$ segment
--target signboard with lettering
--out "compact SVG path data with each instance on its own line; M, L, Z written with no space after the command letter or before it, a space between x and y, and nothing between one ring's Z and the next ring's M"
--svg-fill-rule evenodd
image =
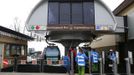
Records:
M56 31L54 30L59 31L69 31L67 30L72 31L88 31L95 30L95 25L91 25L77 24L63 24L55 25L57 24L53 24L51 25L47 25L47 27L44 25L45 26L41 25L31 25L29 29L32 31L37 31L44 30L48 31L46 30L51 31Z
M113 26L111 25L96 25L95 30L98 31L108 31L113 30Z
M75 24L77 25L73 24L72 25L71 24L67 25L48 25L47 30L63 30L76 31L82 31L80 30L85 31L95 30L95 29L94 25L84 25L80 24L82 25Z
M112 31L113 29L113 25L93 25L79 24L50 24L48 25L30 25L29 28L30 31Z

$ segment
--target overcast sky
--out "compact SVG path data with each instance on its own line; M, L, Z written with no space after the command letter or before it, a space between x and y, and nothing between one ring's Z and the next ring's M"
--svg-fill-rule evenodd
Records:
M23 27L28 16L32 10L35 6L40 0L0 0L0 25L10 28L12 28L14 23L14 19L17 17L18 18L18 22L19 22L22 28L21 30L23 30ZM111 10L113 10L124 0L103 0Z

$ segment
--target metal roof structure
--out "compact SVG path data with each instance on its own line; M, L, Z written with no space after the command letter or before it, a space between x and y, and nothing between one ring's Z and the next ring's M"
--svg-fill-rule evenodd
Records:
M120 4L113 12L116 16L117 15L130 5L133 3L134 3L134 0L126 0Z
M117 23L115 17L108 7L100 0L42 0L42 1L38 3L36 7L33 9L26 22L26 28L30 31L35 31L35 30L39 31L50 30L50 31L57 30L64 30L62 31L70 29L70 26L84 26L83 28L88 28L84 30L102 30L103 32L103 29L96 29L95 27L99 28L100 27L104 28L104 31L114 31L116 27ZM86 18L85 19L83 15L82 17L80 16L75 16L76 12L75 14L71 12L70 15L71 15L70 18L70 23L62 23L63 21L58 22L60 23L55 23L49 24L49 19L51 16L56 16L57 12L55 14L54 12L56 11L61 12L60 10L62 6L59 6L59 5L63 5L65 6L64 2L65 3L71 3L70 8L69 12L70 11L74 11L73 10L71 7L72 7L72 3L80 3L78 4L82 5L82 10L81 12L86 14L87 15L89 16ZM84 22L80 23L73 24L72 21L72 16L79 17L79 18L81 17L83 21L84 20L88 19L87 20L91 23L86 24L88 25L87 27L86 25ZM51 5L54 5L58 3L58 4L59 8L55 7L55 10L48 9L52 7L50 5L51 3L55 3ZM63 19L60 19L60 15L61 14L63 13L60 13L60 14L57 15L60 20L66 19L63 15L64 15L66 14L64 13L61 16L62 17L64 17ZM50 20L54 21L52 20L58 20L54 18ZM83 7L83 6L87 6L88 7ZM75 18L74 20L77 20L78 18L77 19ZM74 28L74 30L76 29L78 28ZM91 27L88 27L89 25ZM78 32L80 30L79 28ZM74 8L76 9L75 6ZM86 10L88 11L83 11ZM106 15L101 15L104 14ZM53 7L52 9L54 9ZM80 29L82 30L84 29ZM52 12L52 15L51 14ZM90 14L87 14L88 13ZM68 27L65 27L66 26Z
M35 39L27 35L17 32L2 26L0 26L0 34L3 35L16 38L21 39L30 40L32 40Z
M124 24L124 20L123 17L116 17L111 11L105 4L102 0L41 0L35 7L31 12L28 17L26 23L26 27L28 31L34 32L39 34L43 34L44 36L48 36L45 38L49 41L57 42L61 43L66 47L70 45L72 46L72 44L69 44L72 42L74 46L78 45L79 43L86 42L90 42L97 37L101 35L114 33L118 32L119 33L123 33L124 31L124 27L123 29Z

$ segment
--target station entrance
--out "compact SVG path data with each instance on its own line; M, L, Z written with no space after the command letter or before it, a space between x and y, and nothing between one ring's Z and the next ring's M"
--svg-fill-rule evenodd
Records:
M75 57L76 58L77 57L78 49L79 44L88 42L90 44L99 37L108 34L117 34L118 36L118 33L124 34L124 17L120 17L114 16L111 12L102 1L96 0L63 0L42 0L33 10L27 20L26 25L27 30L33 33L40 34L44 37L49 46L46 47L41 56L39 60L32 60L32 62L28 62L27 64L25 60L20 60L20 64L19 62L18 64L17 55L14 64L14 66L6 68L7 69L2 69L2 71L7 71L26 72L37 72L58 73L64 73L68 72L69 74L73 75L78 72L78 68ZM131 71L131 69L130 65L133 64L132 56L132 52L126 51L128 53L128 57L125 57L125 65L123 64L122 68L125 68L120 72L119 72L119 68L118 64L122 63L118 60L122 57L120 57L120 53L115 49L110 48L106 50L102 50L91 48L90 49L90 45L86 45L88 46L82 46L81 48L87 57L87 59L85 62L85 71L86 73L102 75L105 74L111 74L118 75L118 73L125 73L126 74L130 75ZM65 48L65 56L61 57L60 58L61 51L60 53L59 48L52 43L48 42L52 42L61 43Z
M68 52L68 54L62 57L60 57L60 52L58 46L52 45L48 46L47 46L44 51L41 58L37 60L32 60L32 62L26 62L26 60L20 60L16 58L18 58L17 56L14 60L14 65L1 69L2 72L14 72L21 73L19 72L28 73L49 73L47 74L54 73L63 74L67 73L73 75L76 73L78 73L78 64L76 62L75 57L76 59L78 49L74 47L71 47ZM134 72L131 70L133 63L132 52L129 51L128 53L129 57L124 59L125 63L123 66L123 63L119 61L124 61L119 59L119 54L121 54L117 51L110 50L106 52L107 51L102 51L95 49L91 49L91 47L87 46L80 47L88 58L85 63L85 74L101 75L105 74L109 75L110 74L116 75L119 74L123 75L127 73L128 75L132 73L130 72Z

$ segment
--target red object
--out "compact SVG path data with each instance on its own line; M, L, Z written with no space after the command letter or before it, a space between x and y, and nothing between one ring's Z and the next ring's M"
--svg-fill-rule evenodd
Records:
M75 48L73 48L69 49L69 51L68 56L71 57L71 52L73 52L73 57L76 57L76 50L73 49Z
M51 60L47 60L47 64L50 65L52 64L52 61Z
M40 28L40 26L37 25L36 28L38 31Z
M37 60L32 60L32 64L37 64Z
M8 63L9 64L7 59L4 59L3 61L3 65L4 67L8 67Z

